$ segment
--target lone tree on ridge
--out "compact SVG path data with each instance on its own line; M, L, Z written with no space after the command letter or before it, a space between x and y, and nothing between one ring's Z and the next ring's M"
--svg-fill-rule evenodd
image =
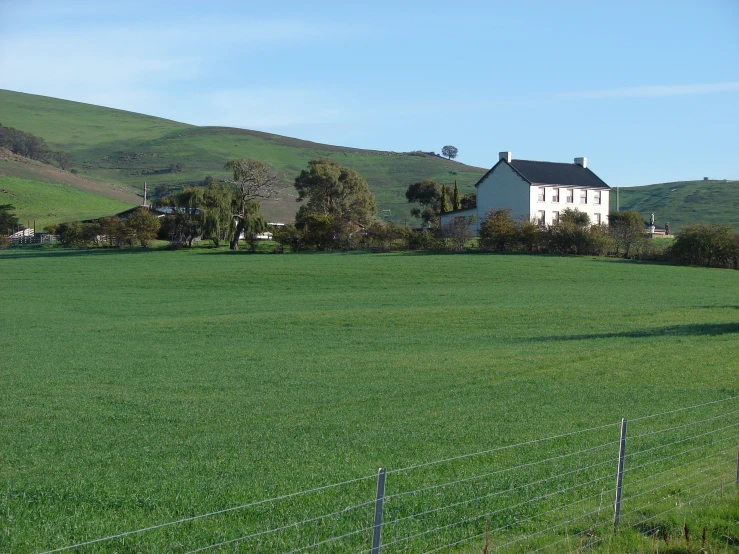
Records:
M458 153L458 149L454 146L450 145L447 145L442 148L442 155L446 157L451 160L456 158Z

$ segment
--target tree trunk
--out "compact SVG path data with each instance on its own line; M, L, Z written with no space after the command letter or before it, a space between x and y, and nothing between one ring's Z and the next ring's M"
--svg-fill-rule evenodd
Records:
M244 229L244 222L240 219L237 223L234 237L231 241L229 246L230 250L238 250L239 246L238 244L240 235L241 235Z

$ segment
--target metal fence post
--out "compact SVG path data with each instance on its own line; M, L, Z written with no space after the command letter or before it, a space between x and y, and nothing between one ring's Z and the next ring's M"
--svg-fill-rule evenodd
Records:
M384 499L385 493L385 481L386 473L384 468L380 468L378 471L376 499L375 506L372 543L371 554L380 554L381 542L381 535Z
M624 467L624 458L626 442L627 422L626 418L622 417L618 467L616 489L616 496L615 500L613 525L614 529L617 527L619 520L621 506L622 492L622 487Z

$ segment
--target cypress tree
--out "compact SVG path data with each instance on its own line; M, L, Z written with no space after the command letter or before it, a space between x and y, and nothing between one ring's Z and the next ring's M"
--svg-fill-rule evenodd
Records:
M443 214L452 210L449 204L448 194L448 190L446 185L442 185L441 196L441 206L440 213Z
M455 178L455 182L453 196L453 204L454 210L460 210L461 208L461 199L456 179Z

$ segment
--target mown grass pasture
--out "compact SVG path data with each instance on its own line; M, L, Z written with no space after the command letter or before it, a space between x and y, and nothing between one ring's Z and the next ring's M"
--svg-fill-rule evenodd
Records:
M0 418L0 552L36 552L376 473L378 466L388 470L578 430L739 395L739 276L736 272L601 259L514 255L348 254L268 255L200 248L192 251L145 251L65 250L37 247L0 250L0 313L4 322L0 343L0 380L3 390ZM77 552L184 552L219 542L294 512L299 515L341 504L327 491L317 508L293 498L271 511L237 512L111 543L81 548ZM429 467L410 487L528 461L535 451L514 449L495 456L474 457L451 469ZM717 535L736 536L735 497L726 496ZM368 479L353 487L349 501L360 502L373 498L375 481ZM618 426L601 429L594 441L617 441ZM552 454L583 446L568 439L553 446ZM255 551L255 543L238 543L219 551ZM608 466L606 487L611 487L614 467Z

